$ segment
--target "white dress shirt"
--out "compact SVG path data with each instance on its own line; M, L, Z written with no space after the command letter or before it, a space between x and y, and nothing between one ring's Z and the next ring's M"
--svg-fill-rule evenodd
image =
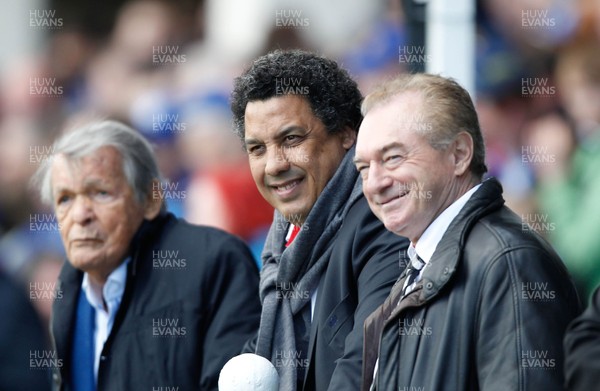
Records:
M91 282L87 273L83 276L82 287L91 306L95 308L94 345L94 369L95 381L97 382L99 363L101 353L104 345L112 329L115 317L121 302L126 283L128 259L124 262L108 276L107 280L103 287L101 295L99 291L93 287Z
M443 236L452 222L468 201L482 184L478 184L463 195L449 206L429 225L415 244L411 242L407 250L407 253L411 261L418 255L426 265L420 271L413 283L407 289L407 294L414 289L414 287L422 278L423 273L430 261L437 247Z
M410 293L422 278L423 273L430 261L437 247L443 236L454 219L459 213L471 197L482 184L478 184L463 195L444 210L426 229L418 240L416 245L411 242L407 250L407 253L411 261L418 255L423 261L425 265L419 272L413 283L406 289L406 294ZM374 369L373 382L369 390L374 390L375 380L377 375L378 365L378 358Z

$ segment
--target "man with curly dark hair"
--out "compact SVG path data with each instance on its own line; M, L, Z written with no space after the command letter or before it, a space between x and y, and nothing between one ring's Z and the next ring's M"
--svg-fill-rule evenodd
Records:
M298 50L292 51L275 51L257 59L249 70L236 79L231 105L236 133L243 139L245 135L245 111L248 103L281 95L300 95L307 100L314 114L325 126L328 132L335 133L347 126L356 132L362 119L360 108L362 97L355 81L351 79L346 71L340 68L335 61L311 53Z
M280 378L280 390L350 390L360 388L363 336L363 323L367 315L383 302L400 273L399 254L407 248L408 240L391 235L371 212L363 195L360 178L353 167L354 145L362 117L360 110L361 95L356 84L337 63L307 51L274 51L259 58L236 80L231 103L236 131L240 137L248 154L252 175L261 194L276 210L262 255L263 269L261 273L260 294L263 307L259 334L247 344L245 351L256 353L270 360L276 368Z

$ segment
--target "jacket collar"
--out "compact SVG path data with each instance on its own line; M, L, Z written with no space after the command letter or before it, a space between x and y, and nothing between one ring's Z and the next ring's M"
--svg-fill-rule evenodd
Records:
M401 301L394 314L403 308L421 305L435 297L438 293L448 282L452 278L461 259L465 243L473 226L483 217L501 208L505 204L502 195L502 186L494 177L484 181L480 187L472 196L448 227L437 247L432 257L432 261L424 271L422 279L410 296L417 296L413 298L409 297Z
M174 215L169 212L161 212L156 218L150 221L145 219L136 232L131 242L128 253L125 258L132 257L134 264L131 268L134 272L137 268L137 259L141 250L148 245L154 242L162 227L168 222L175 219ZM68 260L66 260L60 273L58 278L59 284L59 290L63 283L70 286L74 284L81 285L83 277L83 272L73 267Z
M84 273L72 266L68 260L66 260L61 270L57 280L57 290L63 293L63 297L60 302L56 301L53 305L51 327L52 337L59 356L65 358L70 350L70 337L78 298ZM175 218L171 213L163 212L151 221L145 220L139 228L131 242L129 256L133 257L128 269L128 279L136 274L138 258L138 254L142 251L142 249L153 243L164 225ZM126 293L124 293L123 300L125 300ZM126 287L126 291L129 284L127 282Z
M142 224L138 229L131 242L128 255L132 258L132 263L129 269L132 275L135 275L139 267L138 262L140 253L151 246L156 243L156 240L166 225L175 221L176 219L172 213L163 211L157 217L150 221L145 219Z

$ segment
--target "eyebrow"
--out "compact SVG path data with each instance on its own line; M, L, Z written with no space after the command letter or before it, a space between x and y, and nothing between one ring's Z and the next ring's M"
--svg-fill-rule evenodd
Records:
M70 188L64 187L60 187L52 189L52 193L54 197L54 195L62 194L66 192L69 192L73 190L68 189Z
M395 141L393 142L385 145L381 148L377 150L378 153L382 155L389 151L389 150L397 148L405 148L405 145L399 142ZM361 159L356 156L353 159L354 164L362 162L362 159Z
M284 138L291 133L295 131L300 130L307 133L307 130L301 126L297 125L290 125L285 127L284 127L279 130L274 134L273 139L279 140ZM250 145L263 143L259 140L254 138L248 138L244 140L244 146Z
M83 183L83 188L84 190L98 186L102 186L108 182L106 180L92 179L86 179ZM54 189L53 193L56 194L61 194L65 192L75 192L72 188L63 186L55 189Z
M83 186L84 188L88 188L96 186L103 186L110 182L110 180L94 179L86 179L85 181L84 179Z

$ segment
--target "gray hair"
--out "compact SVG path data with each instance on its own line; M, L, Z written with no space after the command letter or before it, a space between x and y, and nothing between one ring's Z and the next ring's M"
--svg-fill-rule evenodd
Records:
M123 172L139 203L143 205L151 191L153 181L161 178L152 146L139 132L119 122L113 121L102 121L88 124L68 132L55 141L52 148L52 156L45 160L37 171L32 181L39 188L41 199L45 204L53 204L53 199L51 177L51 167L54 156L62 155L71 160L79 160L92 154L100 148L108 146L116 148L122 157L122 166Z
M485 145L477 114L469 93L454 80L437 75L421 73L413 74L401 75L392 80L380 85L363 100L361 108L363 116L374 107L388 102L398 95L408 92L417 92L423 98L421 108L426 120L432 124L431 129L414 129L419 133L427 138L430 145L436 149L443 149L451 143L459 132L465 131L472 137L474 145L473 155L470 165L470 171L479 180L488 171L485 162Z

